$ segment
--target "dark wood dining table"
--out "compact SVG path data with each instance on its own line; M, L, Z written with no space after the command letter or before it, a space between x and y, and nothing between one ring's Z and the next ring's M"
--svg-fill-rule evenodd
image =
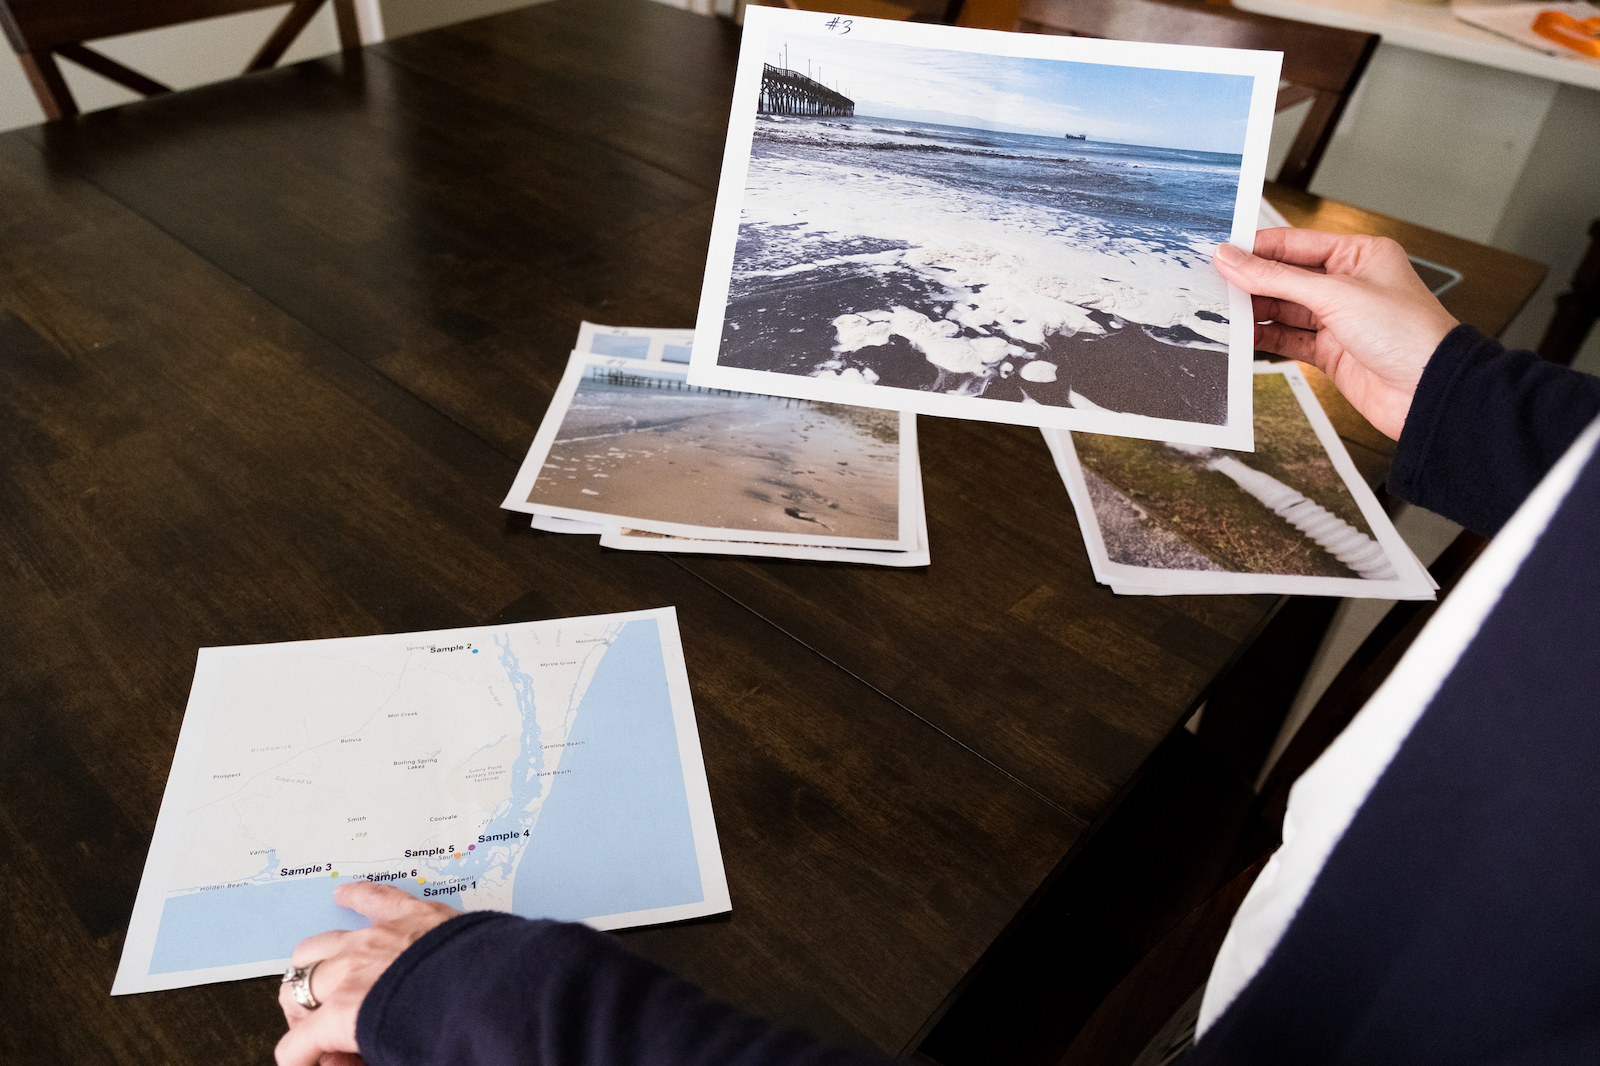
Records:
M122 997L109 996L200 647L427 629L676 606L734 906L727 916L624 933L627 945L738 1005L857 1047L906 1052L979 959L1274 613L1275 597L1119 597L1094 582L1070 504L1037 430L924 417L920 437L933 565L907 572L848 565L602 551L592 537L546 534L498 508L560 377L579 322L688 327L697 307L739 40L736 26L642 0L560 0L0 137L0 974L0 1060L10 1063L264 1063L283 1028L273 978ZM1456 311L1496 331L1537 285L1536 266L1487 250L1467 274L1500 302L1473 293ZM1475 254L1448 239L1429 259Z

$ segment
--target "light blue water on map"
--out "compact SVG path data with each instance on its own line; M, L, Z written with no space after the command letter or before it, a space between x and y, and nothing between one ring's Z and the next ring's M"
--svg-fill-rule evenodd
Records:
M518 869L513 896L513 911L526 916L572 919L698 902L704 900L656 621L627 622L590 683L558 767L563 773L545 804Z
M205 891L166 900L149 969L150 974L165 973L286 958L301 939L327 929L358 929L370 924L361 915L337 906L332 899L336 881L330 877L312 877ZM413 882L401 888L422 888Z
M656 620L640 619L626 623L600 663L576 715L557 778L522 855L513 892L513 911L524 916L573 920L697 902L704 899ZM166 973L286 958L299 940L326 929L365 927L366 919L333 903L334 878L316 876L279 882L257 883L169 898L164 905L149 973ZM515 656L502 644L501 654L527 722L532 726L532 692ZM515 788L511 810L483 830L490 834L532 821L520 808L531 789ZM483 871L487 848L443 869L447 876L471 876ZM518 770L543 767L543 752L536 747L518 757ZM424 886L403 880L394 885L420 898ZM535 725L524 734L538 743Z

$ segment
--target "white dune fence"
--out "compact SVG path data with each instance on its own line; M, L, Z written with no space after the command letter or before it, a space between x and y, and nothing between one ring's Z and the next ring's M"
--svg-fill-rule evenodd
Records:
M1371 580L1395 580L1397 576L1383 550L1376 541L1336 516L1298 491L1230 456L1219 456L1206 464L1208 469L1224 474L1255 498L1363 578Z

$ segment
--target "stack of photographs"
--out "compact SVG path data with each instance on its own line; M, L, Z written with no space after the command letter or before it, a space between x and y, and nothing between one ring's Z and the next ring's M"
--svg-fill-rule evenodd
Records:
M1119 593L1133 595L1272 593L1391 599L1432 599L1437 586L1400 536L1349 457L1297 363L1255 363L1253 381L1254 453L1050 429L1043 430L1077 513L1096 579Z
M584 321L580 325L578 342L575 350L586 353L655 362L687 364L690 358L693 339L693 329L615 327L599 325Z
M688 363L694 331L685 329L618 327L600 325L586 321L581 321L576 352L649 362ZM536 513L531 520L532 527L549 532L576 534L605 534L605 527L597 523Z
M565 374L503 507L531 514L534 527L554 532L600 534L602 545L619 549L841 561L900 567L929 565L928 538L913 414L690 385L677 354L687 347L689 331L614 328L585 323Z

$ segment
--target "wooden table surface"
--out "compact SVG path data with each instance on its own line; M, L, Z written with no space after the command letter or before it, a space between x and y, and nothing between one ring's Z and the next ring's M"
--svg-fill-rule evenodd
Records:
M1 1061L21 1063L263 1063L282 1029L273 978L126 997L108 997L200 646L406 631L676 605L735 909L730 916L624 934L629 944L738 1004L856 1046L906 1050L979 957L1273 611L1274 597L1118 598L1093 582L1069 502L1036 430L932 418L919 422L933 565L922 571L601 551L592 538L543 534L497 509L561 374L579 319L626 325L693 324L739 38L735 27L641 0L560 1L0 138L0 725Z

